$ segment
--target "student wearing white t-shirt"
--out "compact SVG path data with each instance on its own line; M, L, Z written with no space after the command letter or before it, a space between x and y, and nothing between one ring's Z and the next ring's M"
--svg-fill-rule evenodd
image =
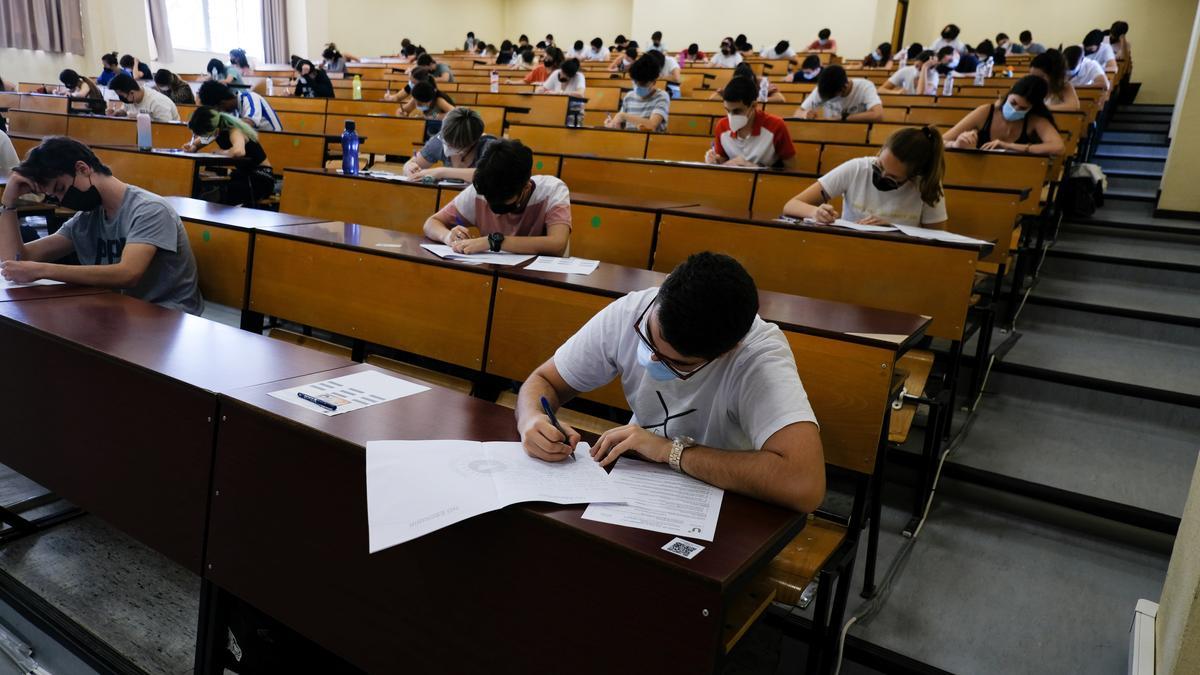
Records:
M714 54L710 59L709 64L714 67L733 68L740 64L743 60L741 53L737 51L733 43L729 41L724 41L721 45L719 53Z
M839 218L859 224L888 224L943 228L947 218L942 181L945 170L944 148L942 138L932 126L902 128L889 136L877 157L862 157L849 160L828 173L785 205L784 214L794 218L811 219L821 224L828 224ZM829 202L839 196L843 198L843 211L840 215Z
M597 37L590 42L590 47L582 60L597 62L607 62L610 58L610 54L608 50L604 48L604 42L601 38Z
M817 88L807 96L794 116L809 119L828 119L848 121L879 122L883 121L883 106L875 86L871 81L861 78L850 79L841 65L832 65L823 69L818 79Z
M1082 44L1085 58L1093 61L1102 66L1106 72L1118 72L1116 57L1111 44L1104 42L1104 36L1102 30L1094 29L1086 34Z
M108 86L126 106L123 110L118 111L113 115L134 117L143 112L147 113L154 122L163 122L180 121L180 117L177 107L171 99L149 86L144 87L140 85L128 74L123 73L113 78Z
M794 50L791 49L789 41L781 40L773 47L764 47L760 55L764 58L769 59L793 59L796 55Z
M960 32L959 26L953 24L948 24L942 30L939 38L928 48L936 54L942 48L948 46L953 48L957 53L961 54L966 52L966 47L964 43L958 39Z
M633 415L629 424L605 432L592 449L592 458L607 466L624 454L636 454L713 485L807 513L821 504L825 490L824 460L817 422L797 373L793 354L780 328L757 317L758 294L752 279L737 261L726 255L705 252L689 256L659 287L631 293L602 309L527 378L519 393L516 422L527 454L545 461L561 461L570 455L581 436L569 427L556 428L542 409L543 396L554 409L583 392L596 390L618 377Z
M1068 77L1071 84L1077 88L1082 87L1093 87L1102 88L1107 91L1111 86L1102 66L1092 60L1083 58L1083 48L1077 45L1073 45L1064 49L1063 53L1066 63Z
M916 55L911 64L898 69L891 77L880 86L879 93L894 94L906 94L911 95L924 93L930 70L937 65L933 58L935 53L930 50L925 50Z
M580 71L580 62L576 59L567 59L560 68L550 73L545 81L538 86L537 93L585 95L586 87L585 75Z

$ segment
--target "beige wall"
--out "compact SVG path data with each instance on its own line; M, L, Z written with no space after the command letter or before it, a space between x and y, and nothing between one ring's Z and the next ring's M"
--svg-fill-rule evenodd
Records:
M472 30L480 37L499 44L498 37L502 31L503 0L455 0L451 2L432 2L412 0L306 0L304 37L289 35L289 41L296 43L292 51L298 53L303 41L308 56L317 57L326 42L334 41L343 50L358 56L373 56L398 52L402 38L406 37L434 52L461 47L467 31ZM289 11L293 11L294 0L289 5Z
M1155 635L1156 641L1156 675L1182 675L1200 672L1200 598L1197 593L1200 588L1200 463L1197 463L1179 531L1176 537L1156 619Z
M554 35L556 44L565 49L570 48L575 40L583 40L586 44L594 37L600 37L609 45L617 34L623 34L644 44L649 44L649 34L632 36L632 0L504 0L504 24L503 35L482 34L475 30L478 35L497 45L505 38L514 39L522 33L527 35L535 44L548 33ZM675 47L669 41L668 47Z
M948 0L914 0L910 5L905 41L932 42L946 23L956 23L962 30L961 40L973 44L985 38L993 39L997 32L1005 32L1015 40L1020 30L1031 29L1035 39L1049 47L1079 43L1087 31L1093 28L1107 29L1115 19L1130 22L1129 40L1133 48L1135 64L1134 80L1144 82L1137 102L1169 104L1175 101L1197 0L1157 0L1141 2L1118 0L1055 1L1051 0L1009 0L1003 3Z
M1158 208L1169 210L1195 212L1200 213L1200 191L1195 190L1195 178L1200 168L1200 66L1197 62L1200 57L1200 15L1194 21L1190 47L1180 52L1187 54L1185 86L1180 88L1172 126L1172 139L1163 177Z
M639 41L647 40L653 31L661 29L670 49L681 49L691 42L697 42L707 49L715 47L724 36L745 33L756 49L786 39L801 47L806 46L821 28L830 27L842 53L857 58L864 56L890 32L890 19L882 35L875 34L878 0L841 0L837 2L818 2L814 0L669 0L633 0L633 32Z

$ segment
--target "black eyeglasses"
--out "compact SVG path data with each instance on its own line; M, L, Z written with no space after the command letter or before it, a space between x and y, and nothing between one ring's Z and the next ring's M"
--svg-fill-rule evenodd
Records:
M895 189L899 188L902 182L890 177L884 175L882 166L879 163L877 159L876 161L872 163L872 170L876 178L876 182L881 184L889 189Z
M686 380L694 376L712 362L711 360L705 362L690 371L684 372L674 365L672 360L661 353L654 344L649 335L649 330L643 332L641 325L650 309L656 303L657 297L643 311L633 325L634 331L642 342L663 365L676 377L681 380Z

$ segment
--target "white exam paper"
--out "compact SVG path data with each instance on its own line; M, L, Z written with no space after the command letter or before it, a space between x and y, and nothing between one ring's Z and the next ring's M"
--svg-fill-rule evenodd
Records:
M990 242L957 234L952 232L912 226L898 225L897 228L905 235L923 239L977 245L981 245L990 244Z
M814 219L805 217L804 221L806 224L827 225L858 231L869 232L883 232L896 231L899 227L889 224L877 225L861 224L839 218L830 223L820 223Z
M411 540L469 518L519 502L542 501L562 504L625 501L625 493L591 457L587 443L577 444L573 460L552 463L529 457L519 442L480 442L456 440L431 440L427 441L372 441L366 447L366 479L369 534L369 552L373 553Z
M455 253L451 247L441 244L421 244L421 247L438 256L445 259L472 264L492 264L506 266L516 265L535 257L532 255L524 255L505 252L491 253L463 254Z
M666 465L637 460L619 459L609 477L626 492L628 499L626 504L590 504L581 517L585 519L710 541L714 538L724 491L686 475L675 472Z
M26 283L18 283L6 279L0 278L0 289L5 289L27 287L43 285L62 285L64 282L46 279L42 279Z
M334 416L426 391L428 387L376 371L364 371L359 373L271 392L271 396L328 416ZM300 392L328 401L338 406L336 410L329 410L299 397Z
M569 257L539 256L532 263L525 267L526 270L570 274L589 275L598 268L599 261Z

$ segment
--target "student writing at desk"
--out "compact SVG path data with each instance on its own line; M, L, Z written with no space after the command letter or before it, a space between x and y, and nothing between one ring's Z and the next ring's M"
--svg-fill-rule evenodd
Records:
M404 166L404 174L412 178L432 177L438 180L458 179L468 182L473 181L476 167L497 138L483 133L486 125L478 112L458 106L445 115L440 132L429 140ZM432 167L438 163L442 163L443 167Z
M943 229L947 218L942 181L945 170L945 163L942 139L932 126L912 127L897 130L885 142L877 157L854 158L836 167L785 205L783 214L795 218L810 218L821 224L832 223L840 214L827 202L838 196L843 197L843 219L860 224L895 224Z
M478 163L472 184L425 222L423 231L427 237L450 246L458 253L507 252L527 254L564 255L568 247L571 228L570 192L564 182L555 177L544 175L532 176L532 152L519 141L497 140ZM479 229L481 236L472 237L468 228L473 226Z
M1005 96L993 103L979 106L943 135L949 147L1056 155L1063 151L1064 143L1054 124L1053 117L1044 102L1048 95L1048 86L1045 80L1035 75L1028 75L1017 81Z
M267 155L259 141L258 132L241 119L207 106L200 106L194 111L187 125L194 136L183 148L190 152L196 152L213 142L217 143L219 153L239 160L230 173L225 202L231 205L253 206L256 202L272 195L274 191L274 179Z
M806 97L795 116L810 119L827 119L863 122L879 122L883 120L883 106L874 84L869 80L862 78L849 78L843 68L837 64L823 69L818 79L817 88Z
M122 73L113 78L109 86L125 105L124 109L114 112L115 116L137 117L139 113L147 113L153 121L160 122L180 121L180 116L174 101L160 93L150 85L142 86L127 74Z
M523 445L528 455L548 461L561 461L573 451L581 436L565 424L561 434L541 409L542 396L556 408L582 392L593 391L618 377L633 414L630 424L604 432L592 450L592 456L606 466L625 453L634 453L711 484L808 513L822 502L825 489L823 452L816 419L799 378L792 352L780 329L758 317L758 294L753 280L736 260L718 253L693 254L670 274L661 287L630 293L599 312L530 375L521 388L516 413Z
M727 116L716 123L714 144L705 154L705 162L713 164L723 164L727 166L760 167L791 169L795 167L795 149L786 125L781 118L759 109L757 105L758 87L752 78L734 77L723 89L723 98Z
M666 132L671 98L668 93L655 87L661 67L656 58L648 54L644 54L630 67L629 74L635 85L633 91L626 93L622 100L621 111L606 119L605 126L609 128L622 128L628 130Z
M240 118L253 128L264 131L282 131L283 127L279 117L265 98L255 92L247 90L240 90L236 92L225 84L210 80L201 84L199 91L201 105L213 107L221 111Z
M196 265L183 224L169 204L159 196L119 181L86 145L66 137L50 137L31 151L24 162L14 168L0 202L0 261L0 274L9 281L27 283L42 279L119 289L130 296L197 315L203 310ZM19 197L28 194L44 194L47 199L78 212L55 233L24 245L21 240L15 208ZM50 263L75 252L82 265L66 265Z

